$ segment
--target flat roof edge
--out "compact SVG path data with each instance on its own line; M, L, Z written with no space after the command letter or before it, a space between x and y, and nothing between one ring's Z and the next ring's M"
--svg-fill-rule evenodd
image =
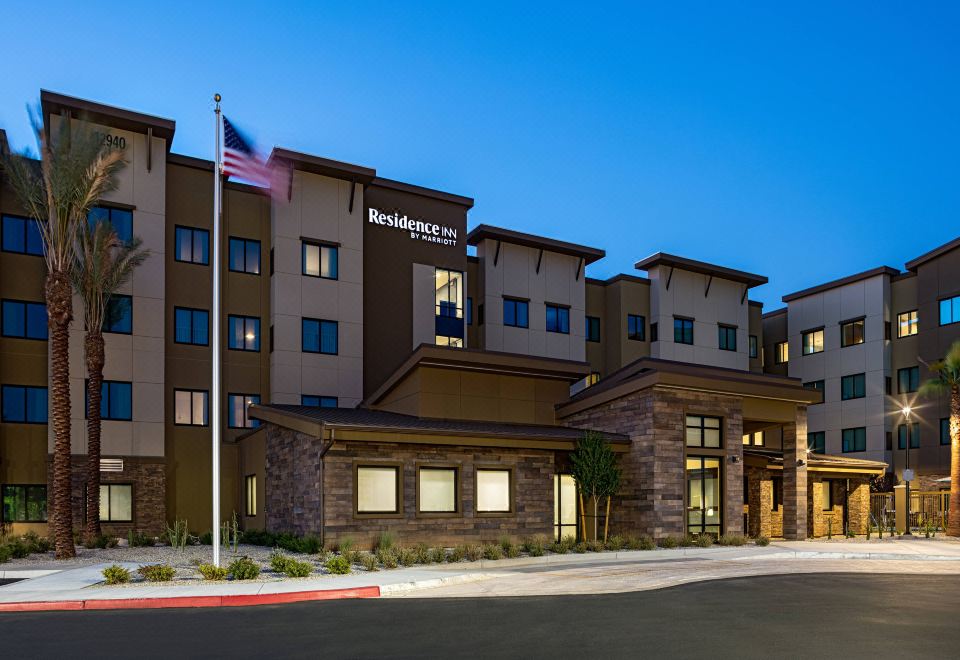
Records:
M954 250L960 248L960 237L956 238L929 251L913 259L905 264L905 268L909 271L915 272L917 268L925 263Z
M884 275L892 277L900 274L900 270L887 266L880 266L875 268L831 281L792 293L783 296L781 300L786 303L805 297L857 282L874 277Z
M111 125L121 130L128 130L132 132L146 133L148 128L153 130L154 136L165 140L168 152L174 136L176 124L173 120L70 96L41 88L41 105L44 123L50 114L58 114L64 109L72 110L77 118L88 118L92 121Z
M486 224L479 224L467 234L467 245L477 245L481 240L489 239L548 251L583 258L586 264L592 263L606 256L606 252L601 249L522 232Z
M377 176L371 181L371 185L388 189L422 196L463 206L469 209L474 206L474 201L472 198L456 194Z
M647 271L653 267L664 265L745 284L750 288L768 283L769 279L765 276L713 264L701 261L662 252L658 252L634 263L634 268Z
M304 153L282 147L274 147L268 158L268 163L277 160L291 163L296 170L366 184L370 183L376 177L376 169Z

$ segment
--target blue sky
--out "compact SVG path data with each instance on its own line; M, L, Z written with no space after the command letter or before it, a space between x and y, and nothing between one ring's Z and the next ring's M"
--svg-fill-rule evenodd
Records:
M47 2L39 15L35 3L5 2L0 123L17 149L31 144L25 105L38 99L40 87L176 119L175 152L212 158L212 93L223 94L225 112L267 149L274 144L373 167L383 176L475 197L469 224L490 223L603 248L608 256L587 271L596 278L633 270L633 262L658 250L764 274L772 280L750 296L774 310L785 293L883 264L901 268L904 262L960 234L960 119L958 7L949 4L829 3L653 3L639 5L483 3L469 9L459 3L260 3L90 3L90 13L77 14L76 3Z

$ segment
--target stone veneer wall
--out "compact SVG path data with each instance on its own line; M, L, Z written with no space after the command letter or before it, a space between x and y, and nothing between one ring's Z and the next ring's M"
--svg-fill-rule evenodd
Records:
M828 534L830 519L833 521L832 534L841 538L844 534L844 495L847 479L823 477L815 473L809 473L809 488L812 494L808 499L808 532L813 537L822 537ZM866 477L849 478L850 488L847 501L849 507L848 520L849 530L855 534L866 534L870 510L870 499L869 482ZM828 511L823 510L822 492L819 484L826 479L830 480L833 503L832 509Z
M773 510L773 501L774 475L769 470L759 467L748 467L746 471L748 479L749 515L748 535L752 537L763 536L770 538L781 538L783 534L783 508L782 504Z

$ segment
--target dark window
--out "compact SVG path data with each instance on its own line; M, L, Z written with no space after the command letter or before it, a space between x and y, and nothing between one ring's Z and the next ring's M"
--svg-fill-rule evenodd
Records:
M789 346L788 342L780 342L775 344L775 356L774 360L775 364L786 364L789 360Z
M256 240L244 239L231 237L229 240L229 271L257 274L260 274L260 242Z
M472 297L467 297L466 310L465 308L466 322L467 325L473 325L473 301Z
M105 311L103 322L103 332L122 334L132 334L132 315L133 311L132 302L132 297L128 295L120 295L114 294L110 298Z
M111 381L103 381L101 388L101 420L132 421L132 386L131 382ZM88 381L85 381L84 399L85 403L85 414L88 414L88 398L87 393Z
M44 303L3 300L0 312L2 319L2 336L9 337L39 340L44 340L48 339L46 307Z
M841 324L841 346L845 347L864 343L864 319L852 321Z
M940 421L940 445L951 445L950 428L949 426L950 420L949 418L942 418Z
M253 351L255 352L260 350L260 319L256 317L236 316L230 315L228 318L228 348L233 350L248 351Z
M906 449L909 436L910 448L920 448L920 426L918 422L909 424L900 424L898 427L898 448L902 450Z
M21 522L47 522L47 485L4 485L2 489L2 521L6 523Z
M718 345L720 350L735 351L737 350L737 344L736 339L737 329L731 326L719 325L718 328Z
M749 345L749 358L754 359L758 358L758 337L754 335L749 335L748 339Z
M641 341L645 341L645 318L639 315L627 314L627 338L631 340ZM651 334L653 334L654 324L651 325Z
M3 385L0 391L2 414L0 418L3 422L16 423L43 424L47 423L48 409L48 392L46 387Z
M808 331L802 333L802 354L806 355L823 352L824 348L824 330L821 328Z
M893 449L892 432L886 430L885 435L885 450L890 451Z
M302 242L302 271L303 275L328 279L338 279L338 248L334 246Z
M7 215L2 215L2 235L2 251L39 256L43 256L43 243L38 223L34 220L29 218Z
M890 395L893 393L892 389L892 378L888 376L884 377L885 389L885 394Z
M845 453L866 451L866 431L865 427L859 427L857 428L842 429L842 451Z
M252 404L256 404L260 403L260 396L252 394L228 394L228 428L254 428L260 425L259 420L253 419L248 416L248 407Z
M917 392L919 386L919 366L913 366L913 367L898 369L897 375L898 385L898 394Z
M338 398L329 396L303 395L301 397L301 406L323 408L338 408Z
M305 318L302 321L302 352L333 354L338 354L338 325L336 321Z
M772 477L772 511L778 511L783 503L783 477Z
M484 324L484 303L478 303L477 312L477 322L478 326Z
M865 397L865 374L855 374L842 377L841 382L841 400L847 400L861 398Z
M658 322L652 322L650 325L651 342L658 342Z
M103 207L92 207L88 214L88 222L91 228L100 222L107 222L111 224L119 239L125 243L129 243L133 237L132 221L133 215L131 210Z
M274 326L271 324L269 328L269 352L272 353L274 352Z
M503 301L503 322L505 326L528 328L528 302L514 299L505 298Z
M960 295L955 297L944 299L939 301L939 323L941 326L960 322Z
M803 383L803 387L819 390L819 391L823 392L825 388L825 380L818 380L816 381L812 381Z
M808 432L808 450L813 453L817 453L821 454L825 453L825 431L818 431L816 432Z
M694 331L693 320L688 319L674 318L674 342L677 343L692 345L694 342L693 333Z
M209 311L203 310L176 307L175 312L175 343L201 345L206 346L209 342L208 335Z
M686 442L686 446L691 447L720 448L722 445L721 418L716 417L693 415L686 415L686 430L685 434Z
M546 331L558 333L569 334L569 308L548 303L545 305L546 313Z
M131 522L133 517L132 484L100 484L100 521L117 522Z
M175 230L175 261L204 265L209 263L209 230L177 226Z
M586 340L592 342L600 342L600 319L597 317L585 316L585 330Z

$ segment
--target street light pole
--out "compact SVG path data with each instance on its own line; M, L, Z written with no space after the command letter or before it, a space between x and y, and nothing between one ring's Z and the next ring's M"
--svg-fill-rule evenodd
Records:
M912 536L911 529L911 489L912 473L910 469L910 450L912 442L912 426L910 422L910 417L912 410L910 406L904 406L902 412L906 421L906 463L904 473L905 480L906 516L905 531L903 536Z

